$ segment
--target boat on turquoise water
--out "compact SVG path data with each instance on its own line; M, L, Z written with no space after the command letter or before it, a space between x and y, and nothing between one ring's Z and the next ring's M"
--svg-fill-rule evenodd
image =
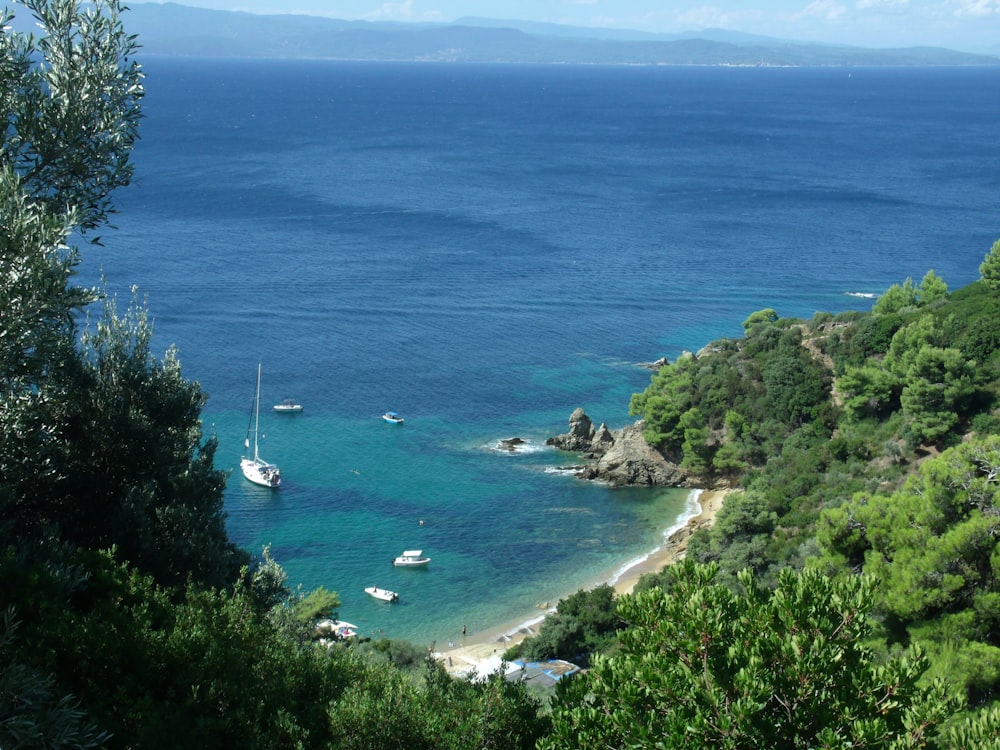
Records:
M430 558L423 555L422 550L407 550L393 560L394 566L421 566L426 565L430 562Z
M365 588L365 592L374 598L389 602L394 602L398 601L399 597L398 593L382 588L376 586L373 586Z
M357 636L357 626L348 622L344 621L328 619L320 620L316 625L316 633L321 637L331 636L340 639L344 639Z
M399 414L393 411L388 411L381 416L385 421L396 424L403 424L404 420Z
M294 413L303 411L303 406L295 401L294 399L285 399L279 404L275 404L273 407L273 411L281 413Z
M279 467L260 458L258 445L261 366L259 362L256 390L244 445L245 452L241 459L241 470L245 478L252 483L269 488L278 488L282 482ZM251 443L252 434L253 452L252 456L248 455Z

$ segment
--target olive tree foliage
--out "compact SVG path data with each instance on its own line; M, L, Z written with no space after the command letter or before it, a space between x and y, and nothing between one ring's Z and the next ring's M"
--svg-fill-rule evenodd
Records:
M116 547L119 557L141 567L162 583L178 584L187 578L217 586L232 582L247 558L228 543L221 511L225 474L212 468L216 441L203 439L199 417L206 398L197 383L185 381L173 349L158 361L151 353L152 324L138 299L120 316L114 300L106 301L102 316L79 335L83 309L99 295L72 282L81 255L71 239L95 236L114 211L112 192L132 179L130 156L141 118L142 72L133 58L137 39L125 32L119 16L125 7L117 0L25 0L19 5L35 18L39 36L13 31L6 9L0 41L0 99L5 127L0 152L0 273L0 400L0 534L16 540L53 536L88 549Z
M29 36L10 31L8 9L3 9L3 32L0 41L0 97L5 126L0 162L19 175L23 191L53 214L64 214L68 208L75 211L74 227L89 231L103 225L113 211L112 190L129 183L134 170L128 158L137 136L143 90L141 68L133 58L137 46L136 37L125 33L119 16L124 7L120 0L97 0L88 4L75 0L21 0L20 4L34 16L41 33Z
M90 232L105 223L113 210L111 191L130 182L133 170L128 158L137 136L143 78L138 63L129 59L137 46L134 37L125 34L119 19L121 4L116 0L102 0L86 6L74 0L24 0L19 5L38 22L39 37L14 31L10 22L15 15L6 4L0 11L0 115L3 119L3 136L0 145L0 350L0 381L7 397L26 398L51 367L58 367L73 314L94 298L90 292L69 285L80 255L66 243L73 231Z
M9 478L33 474L52 479L62 473L52 453L60 438L51 413L67 395L51 376L74 368L75 317L96 294L70 284L80 253L68 243L74 232L89 233L107 221L112 210L111 191L129 182L133 171L128 157L137 135L142 74L138 65L129 59L136 46L134 38L125 34L118 16L123 6L116 0L102 0L86 6L73 0L23 0L18 8L34 18L41 32L38 37L13 30L9 6L0 9L0 115L3 119L3 136L0 140L0 477L0 519L16 491L7 483Z
M672 567L669 592L657 587L622 598L618 613L628 622L621 655L596 659L591 671L561 686L552 711L553 731L538 744L545 750L582 747L757 748L914 748L928 746L955 708L940 682L923 688L918 682L927 662L914 650L880 662L864 644L873 631L868 616L876 589L872 579L828 577L816 570L782 571L774 592L761 587L747 571L738 576L745 592L737 594L713 581L718 568L686 561Z

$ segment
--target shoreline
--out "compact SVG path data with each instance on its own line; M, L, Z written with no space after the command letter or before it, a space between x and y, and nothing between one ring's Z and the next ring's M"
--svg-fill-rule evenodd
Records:
M589 590L605 583L613 586L617 596L631 593L641 577L645 574L659 572L666 566L683 559L686 554L689 540L695 531L712 526L729 490L693 490L692 495L692 508L680 517L675 525L665 530L663 543L642 557L632 560L581 588ZM511 622L464 636L460 644L437 650L433 655L443 662L448 672L457 676L465 676L474 671L479 675L491 674L501 665L503 652L530 636L536 635L543 620L555 610L554 606L537 616Z

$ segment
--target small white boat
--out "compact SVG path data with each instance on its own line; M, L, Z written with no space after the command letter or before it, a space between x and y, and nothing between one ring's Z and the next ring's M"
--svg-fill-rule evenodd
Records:
M365 592L374 598L389 602L397 602L400 596L395 592L375 586L365 588Z
M279 467L260 458L258 446L261 365L259 364L256 390L249 424L244 444L245 450L249 451L251 433L253 437L253 457L245 454L241 459L241 470L246 479L255 484L270 488L278 488L282 482Z
M303 406L297 403L292 399L286 399L280 403L273 406L273 410L280 413L294 413L303 411Z
M422 566L430 563L430 558L423 555L422 550L407 550L395 558L393 562L394 566Z
M396 424L404 424L404 419L395 412L393 411L387 411L382 417L385 421Z
M337 638L344 639L357 636L357 626L347 622L338 620L324 619L317 623L316 628L317 634L321 636L331 636Z

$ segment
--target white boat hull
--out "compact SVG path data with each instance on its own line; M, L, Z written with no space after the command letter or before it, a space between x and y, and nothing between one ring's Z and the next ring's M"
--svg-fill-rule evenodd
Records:
M372 586L372 587L365 588L365 592L374 598L384 601L393 602L398 601L398 593Z
M247 450L251 447L251 434L253 438L252 444L253 452L252 458L245 454L241 457L241 470L245 478L249 481L260 486L271 488L278 488L281 483L281 476L278 467L260 458L258 444L261 365L258 364L257 382L250 423L244 445Z
M260 486L271 488L276 488L280 486L281 482L281 476L277 466L250 458L243 458L241 461L241 470L245 478L249 481Z
M414 567L425 566L430 562L430 558L426 557L419 553L413 554L404 554L393 559L393 565L403 567Z

